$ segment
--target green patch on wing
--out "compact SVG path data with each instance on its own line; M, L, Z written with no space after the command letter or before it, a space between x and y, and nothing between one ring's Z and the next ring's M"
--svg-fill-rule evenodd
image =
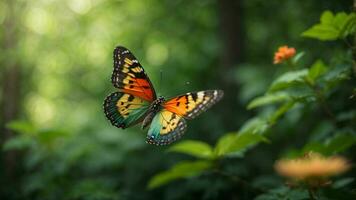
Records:
M162 115L161 117L160 113L157 113L155 117L153 119L151 123L150 127L148 131L148 136L151 137L158 138L160 134L160 131L162 127L161 119Z
M167 110L164 109L157 113L153 119L147 135L147 143L157 145L168 145L177 140L181 138L181 136L185 133L187 125L186 124L185 119Z

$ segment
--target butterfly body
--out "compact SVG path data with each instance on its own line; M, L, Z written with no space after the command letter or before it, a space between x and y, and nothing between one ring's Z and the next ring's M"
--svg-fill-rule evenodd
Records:
M104 111L111 124L119 128L125 129L136 124L141 123L143 129L149 126L147 137L146 139L147 143L158 145L167 145L177 140L185 133L187 125L185 119L192 119L204 112L223 97L223 91L219 90L208 90L188 93L167 99L161 96L158 98L152 84L143 68L133 54L127 48L118 46L114 49L114 69L111 80L113 84L119 91L111 94L107 96L104 102Z
M160 96L160 97L153 101L149 108L148 113L144 119L142 123L142 129L144 129L149 125L150 125L154 117L162 108L162 104L165 100L164 97Z

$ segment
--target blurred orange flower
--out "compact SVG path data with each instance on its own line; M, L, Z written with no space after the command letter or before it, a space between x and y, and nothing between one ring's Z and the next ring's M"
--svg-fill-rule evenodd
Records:
M286 60L290 59L292 57L296 54L296 52L295 48L290 48L287 46L282 46L280 47L279 47L277 52L275 52L274 57L274 62L272 63L277 64L279 64Z
M311 178L316 178L321 177L319 178L327 177L339 174L348 170L350 167L349 163L343 157L337 156L327 158L322 156L319 154L310 152L305 156L301 158L288 160L281 160L276 162L275 167L276 170L280 175L292 178L298 180L303 180Z

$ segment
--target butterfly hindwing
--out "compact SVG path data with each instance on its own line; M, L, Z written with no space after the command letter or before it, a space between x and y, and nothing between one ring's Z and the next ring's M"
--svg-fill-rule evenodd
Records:
M136 124L141 121L142 121L146 114L149 106L149 103L145 100L130 94L119 92L115 92L106 97L104 104L104 110L106 117L110 120L111 124L119 128L123 128L123 129Z
M184 94L170 99L166 101L163 105L163 107L167 110L177 114L178 115L183 116L188 119L192 119L199 115L205 111L222 98L224 94L222 90L208 90L204 91L194 92Z
M156 98L156 94L152 85L152 84L141 65L135 57L129 50L124 47L119 46L115 48L113 55L114 59L114 70L112 76L112 82L114 86L120 89L120 91L129 94L136 96L151 102Z
M176 114L167 110L163 109L156 114L151 123L151 125L148 131L147 140L148 144L161 145L167 145L177 140L185 133L187 125L185 120L183 117Z

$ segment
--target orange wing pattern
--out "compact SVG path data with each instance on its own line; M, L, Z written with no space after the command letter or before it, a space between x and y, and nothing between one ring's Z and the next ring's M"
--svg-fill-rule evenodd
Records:
M147 101L151 102L156 99L156 94L153 87L151 82L145 72L143 68L133 54L129 50L124 47L119 46L115 48L113 55L114 59L114 70L112 76L112 84L116 87L120 89L119 91L139 97Z
M166 101L163 105L165 109L178 115L183 116L188 119L192 119L199 115L203 112L205 111L222 98L224 94L222 90L205 90L207 91L202 91L189 93L172 98Z

